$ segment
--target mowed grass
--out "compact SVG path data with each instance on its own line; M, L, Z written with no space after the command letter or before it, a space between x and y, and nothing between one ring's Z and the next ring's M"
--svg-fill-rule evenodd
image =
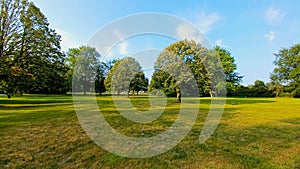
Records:
M212 136L203 145L198 142L200 133L208 113L210 105L210 98L200 98L201 103L198 117L194 126L187 136L177 146L163 154L150 158L136 159L121 157L113 154L97 146L85 133L78 121L71 96L65 95L26 95L22 97L14 97L9 100L3 96L0 100L0 168L289 168L300 168L300 99L282 98L227 98L225 109L221 122ZM111 96L97 96L99 107L109 124L121 133L133 137L150 137L158 134L169 128L176 119L178 114L180 105L175 98L169 98L164 113L156 120L151 123L145 124L135 123L121 116L114 106ZM131 101L137 110L143 111L149 109L150 105L147 96L131 97Z

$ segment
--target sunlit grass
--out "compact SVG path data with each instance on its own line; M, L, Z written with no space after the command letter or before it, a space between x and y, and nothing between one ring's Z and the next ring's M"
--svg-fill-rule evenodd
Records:
M126 168L246 168L300 168L300 99L272 98L228 98L222 119L217 129L211 138L204 144L199 144L198 139L210 106L210 98L201 98L198 118L188 136L174 148L165 153L155 157L142 159L132 159L114 155L99 147L88 137L79 124L73 105L72 97L68 95L26 95L22 97L14 97L9 100L4 97L0 97L0 168ZM110 96L97 96L99 108L109 124L121 133L134 137L149 137L161 133L173 124L177 117L180 105L175 98L168 98L166 108L161 116L151 123L141 124L133 122L121 116L117 110ZM147 96L136 96L129 99L136 110L143 111L149 110L151 106ZM125 99L123 95L120 99Z

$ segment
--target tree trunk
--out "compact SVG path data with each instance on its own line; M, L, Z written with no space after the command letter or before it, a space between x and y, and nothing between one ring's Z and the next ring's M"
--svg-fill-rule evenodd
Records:
M129 95L130 91L128 91L127 94L127 98L129 98Z
M177 97L178 102L181 103L181 93L180 89L176 89Z

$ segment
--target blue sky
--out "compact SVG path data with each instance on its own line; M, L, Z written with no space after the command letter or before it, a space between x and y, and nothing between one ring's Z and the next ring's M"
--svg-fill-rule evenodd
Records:
M300 43L300 16L299 9L300 1L296 0L282 1L262 1L256 0L236 1L232 0L226 1L206 0L182 1L166 0L162 1L130 0L126 1L122 0L114 1L88 0L90 1L76 0L32 0L39 7L49 20L50 26L62 35L62 48L66 50L71 47L77 47L86 44L95 33L109 23L121 17L143 12L160 12L177 16L181 18L185 19L195 25L205 35L212 45L219 45L230 51L235 58L238 68L240 74L244 75L243 84L251 84L258 79L268 82L270 73L273 69L274 53L278 53L281 48L287 48L295 44ZM116 58L127 55L134 55L143 46L138 46L143 42L147 42L146 47L163 49L167 43L174 42L170 39L153 37L146 37L142 38L136 38L127 41L117 46L114 53Z

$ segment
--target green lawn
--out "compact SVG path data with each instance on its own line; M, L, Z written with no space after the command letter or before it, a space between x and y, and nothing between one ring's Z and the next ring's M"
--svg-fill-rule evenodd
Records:
M155 157L142 159L134 159L117 156L99 147L88 137L79 124L74 108L71 96L64 95L60 96L52 95L27 95L22 97L14 97L9 100L4 97L0 96L0 168L130 168L288 168L300 168L300 99L275 98L228 98L222 120L212 137L203 145L198 142L199 136L210 106L210 98L202 98L198 117L194 126L186 138L174 148L165 153ZM134 137L149 137L157 134L167 129L175 120L178 112L179 106L175 98L169 98L165 112L151 124L140 124L131 122L123 117L116 111L110 96L97 97L100 108L109 124L121 133ZM150 106L147 97L131 97L132 104L138 109L145 110Z

